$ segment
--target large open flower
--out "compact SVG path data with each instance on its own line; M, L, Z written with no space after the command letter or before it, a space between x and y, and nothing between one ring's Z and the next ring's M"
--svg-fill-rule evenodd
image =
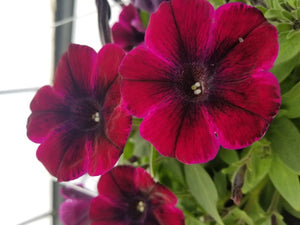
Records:
M118 67L125 54L123 50L117 46L111 44L103 47L98 54L92 49L86 46L72 44L64 55L60 59L55 75L53 87L49 86L45 86L39 89L32 101L30 106L32 113L28 119L27 132L28 138L37 143L41 143L37 151L37 156L51 174L56 177L59 181L75 179L87 172L91 175L99 175L104 173L113 167L121 155L131 127L131 116L125 111L121 105L120 86L120 77L118 73Z
M174 157L185 163L204 163L214 158L218 151L220 145L230 149L239 149L249 145L263 136L272 120L280 108L280 89L277 79L268 70L272 67L278 52L278 36L275 27L268 23L261 12L255 8L241 3L232 3L223 5L215 11L210 3L205 0L175 0L168 2L163 2L158 9L151 17L145 38L145 47L140 46L131 51L124 59L120 67L120 72L123 77L121 88L122 95L127 108L134 116L145 117L140 127L140 134L147 140L151 142L162 155Z
M90 208L90 218L93 225L167 225L184 225L184 217L182 211L174 207L177 201L176 196L168 189L159 183L155 183L149 174L143 168L135 168L131 166L118 166L102 176L99 181L98 186L99 196L98 196L92 200Z

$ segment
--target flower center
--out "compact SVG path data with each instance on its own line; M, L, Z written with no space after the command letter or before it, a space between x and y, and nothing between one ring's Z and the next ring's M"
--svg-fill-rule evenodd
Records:
M204 98L207 94L207 71L204 66L193 63L190 63L183 65L180 69L177 75L177 78L176 85L179 95L184 99L191 102L197 102L204 99Z
M77 100L71 104L70 114L70 118L73 126L79 130L85 132L92 131L96 129L100 126L101 121L100 106L98 102L95 99L91 98L84 98Z
M137 204L137 207L136 208L138 212L143 213L145 210L145 203L143 201L139 201Z
M138 199L134 199L129 205L129 210L128 215L130 220L134 223L139 222L137 223L142 223L145 221L147 214L147 204L144 200Z

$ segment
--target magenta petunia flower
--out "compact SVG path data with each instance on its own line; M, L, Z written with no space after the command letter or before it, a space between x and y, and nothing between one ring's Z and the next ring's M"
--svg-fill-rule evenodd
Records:
M120 67L120 72L122 77L121 92L127 109L134 115L138 117L145 117L140 127L140 132L143 137L154 145L157 150L164 156L175 157L183 163L204 163L214 158L218 151L220 145L229 149L238 149L248 146L263 136L272 120L280 108L280 89L277 79L268 71L272 66L277 56L278 50L278 36L275 27L268 23L261 12L255 8L242 3L231 3L223 5L215 11L210 3L205 0L175 0L168 2L163 2L155 13L151 17L145 36L145 46L138 47L131 51L124 59Z
M118 166L102 176L99 181L98 186L99 196L98 196L92 200L90 208L90 218L92 221L92 225L172 225L184 225L184 217L182 211L175 207L177 200L176 196L168 189L159 183L155 183L149 174L143 168L135 168L131 166Z
M65 200L60 206L59 209L59 213L60 221L65 225L90 225L91 221L89 217L89 212L91 201L93 198L92 196L78 191L73 189L69 187L64 187L61 189L61 193Z
M119 22L115 23L112 28L112 34L114 42L127 51L131 50L133 47L143 42L144 41L145 29L141 21L138 10L131 4L127 5L129 6L124 6L122 11L120 14L119 18Z
M131 128L131 117L124 109L121 104L120 87L120 77L118 73L118 67L125 54L123 50L117 46L112 44L103 47L98 54L92 49L86 46L72 44L64 55L60 59L55 75L53 87L49 86L45 86L39 89L32 101L30 106L32 113L28 119L27 132L29 139L37 143L41 143L37 151L37 157L44 165L48 171L60 181L65 181L77 178L87 172L91 175L99 175L105 173L113 167L122 153L123 149Z
M166 0L131 0L131 2L134 6L138 8L146 11L150 13L153 13L158 8L159 4L163 2L164 1L168 1Z

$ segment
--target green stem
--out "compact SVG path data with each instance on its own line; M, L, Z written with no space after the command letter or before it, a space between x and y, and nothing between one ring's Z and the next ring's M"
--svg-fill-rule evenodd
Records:
M154 152L155 150L153 145L151 143L150 152L149 164L150 170L150 174L153 178L154 176L154 167L153 169L154 165L153 165L154 163L154 159L155 161L154 156Z
M272 198L270 205L267 211L268 214L270 214L274 211L276 211L280 197L280 195L278 191L276 190L275 190L273 195Z

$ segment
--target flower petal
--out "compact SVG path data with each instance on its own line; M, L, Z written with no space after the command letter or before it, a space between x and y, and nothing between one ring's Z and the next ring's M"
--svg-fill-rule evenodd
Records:
M184 163L203 163L214 158L218 151L219 145L213 133L209 128L209 125L200 107L190 104L184 104L180 102L172 102L150 112L144 119L140 126L140 135L153 144L156 149L164 156L176 157L180 161Z
M163 206L153 208L153 213L160 225L170 225L168 224L177 225L183 225L185 224L184 220L184 216L181 210L172 206L167 205L163 205Z
M165 101L167 96L169 96L169 92L173 87L172 77L174 76L175 72L171 65L156 55L145 47L138 47L128 53L120 67L120 72L123 78L121 86L122 97L123 97L126 108L134 115L138 117L144 117L153 105L159 105L161 101Z
M113 112L109 112L103 111L104 124L105 129L104 134L95 137L92 146L93 151L91 153L90 158L90 162L88 172L91 175L99 175L103 174L109 170L115 165L123 151L124 147L129 135L131 129L132 117L128 113L122 106L118 106Z
M149 197L149 198L153 204L158 205L163 204L174 205L172 206L176 205L177 201L177 197L166 187L158 183L156 183L155 186L151 192L151 194Z
M90 94L92 90L91 81L93 78L97 55L95 51L91 47L81 45L71 44L67 52L63 55L58 63L57 68L55 73L54 84L54 89L66 96L80 96Z
M89 225L92 223L91 222L88 215L89 215L90 201L84 200L79 200L71 199L73 200L63 202L60 206L59 208L59 212L60 220L64 223L62 224L75 225Z
M170 5L173 9L173 14L176 25L180 36L181 42L180 44L184 46L184 48L186 55L184 60L188 59L188 62L193 62L196 60L203 60L205 56L204 53L204 49L206 48L209 36L208 34L210 30L212 23L214 13L214 9L212 5L206 0L188 0L184 1L180 0L173 0Z
M257 69L262 70L268 70L272 67L275 60L277 56L278 50L278 43L277 32L276 28L272 25L268 23L264 23L252 31L242 42L235 46L235 48L226 55L224 59L219 62L215 77L221 79L220 83L227 80L232 79L239 79L243 78L248 75L248 73Z
M111 141L105 137L103 136L97 136L91 144L91 148L92 150L89 157L90 159L88 169L88 174L92 176L96 176L101 175L108 171L112 168L114 167L123 151Z
M221 85L215 88L219 91L215 93L214 100L209 107L209 115L215 125L215 129L221 144L223 147L231 149L237 149L245 147L251 144L262 137L265 133L269 125L269 124L278 112L280 107L280 88L277 80L274 75L268 72L263 72L250 75L244 82L226 84L226 87Z
M111 115L104 115L104 118L106 118L105 123L106 121L106 130L105 134L108 139L120 150L123 151L123 149L128 138L131 129L132 119L131 115L121 106L118 106Z
M78 135L74 131L70 130L63 126L56 129L52 132L49 136L39 147L37 151L37 157L44 165L51 175L57 177L58 181L65 181L72 180L79 177L85 173L87 169L88 158L87 155L88 149L86 146L86 138Z
M135 181L134 181L137 187L138 186L140 191L146 196L148 196L150 193L151 191L151 194L155 185L156 185L153 179L147 171L141 168L136 168L136 172Z
M279 111L281 99L280 94L280 87L278 81L274 75L268 72L261 72L259 73L251 74L245 79L241 82L236 83L234 82L230 83L229 81L224 87L224 83L216 86L216 90L215 95L224 100L230 104L236 106L241 109L248 111L261 117L261 119L265 120L270 123L275 116Z
M135 168L130 166L117 166L119 167L115 167L107 173L101 176L101 177L98 183L98 188L99 194L108 198L114 202L119 202L119 203L125 200L126 201L136 192L138 187L136 185L134 181L135 180L136 172Z
M115 23L112 27L111 29L114 42L124 49L127 50L129 50L133 48L135 44L135 34L131 27L125 25L120 23Z
M31 102L30 107L33 113L29 117L27 123L27 135L29 139L37 143L43 142L50 131L63 122L67 120L68 112L65 104L63 98L54 91L52 87L48 86L44 86L38 90L36 94Z
M266 20L263 15L259 10L254 7L248 6L242 3L231 3L220 6L215 12L214 22L212 30L210 34L209 49L210 63L216 63L220 60L238 44L240 43L239 39L242 40L240 38L244 39L255 29L265 22Z
M199 57L208 40L208 34L213 16L213 8L208 1L202 0L187 0L189 1L174 0L174 1L162 3L156 12L152 14L146 33L145 40L146 45L167 60L179 63L188 60L193 60L198 57Z
M105 99L105 97L110 88L113 84L118 78L119 76L119 71L118 73L119 66L125 54L124 50L117 46L117 45L112 44L108 44L104 46L103 46L99 52L97 58L97 68L96 75L92 81L92 87L93 85L95 91L95 95L100 99Z
M125 217L125 213L119 205L114 203L104 196L98 196L92 200L90 208L89 216L92 221L92 225L129 225L129 222L126 222Z

